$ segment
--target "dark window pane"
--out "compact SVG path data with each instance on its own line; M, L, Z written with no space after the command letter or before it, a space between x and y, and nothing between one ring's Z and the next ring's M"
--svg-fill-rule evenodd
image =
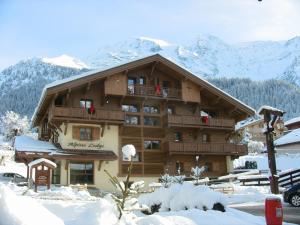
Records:
M144 125L151 126L159 126L160 124L160 120L159 118L149 117L144 117Z
M157 140L153 140L149 141L144 141L144 149L159 149L161 148L160 145L161 142Z
M92 129L90 128L80 128L80 140L92 140Z
M70 183L73 184L78 184L76 183L83 184L93 184L94 175L93 168L93 162L71 162L70 165Z

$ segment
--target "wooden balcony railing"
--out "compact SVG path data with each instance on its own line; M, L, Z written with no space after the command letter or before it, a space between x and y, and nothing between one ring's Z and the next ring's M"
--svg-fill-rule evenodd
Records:
M171 141L165 143L165 148L169 153L170 154L202 154L223 155L244 155L248 153L248 150L246 145L227 143L196 143L190 142L192 143L182 142L175 142Z
M128 89L127 94L130 95L146 96L150 96L166 98L176 98L180 99L181 97L181 91L180 89L172 88L162 88L164 87L157 88L154 86L136 85L128 85Z
M214 127L225 128L229 128L233 129L235 125L235 121L232 119L207 118L209 119L205 121L201 116L191 116L175 115L171 115L169 114L165 116L165 120L164 120L167 124L169 126L188 127L197 127L201 126Z
M96 108L94 113L89 113L87 109L70 107L60 107L56 106L52 108L51 115L53 117L59 118L60 117L68 118L72 118L88 120L101 120L117 122L124 122L125 118L125 116L124 112L115 110L108 110L100 109Z

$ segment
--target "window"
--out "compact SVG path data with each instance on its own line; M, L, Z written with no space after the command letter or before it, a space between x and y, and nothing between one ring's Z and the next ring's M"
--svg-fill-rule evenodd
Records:
M144 141L144 149L161 149L161 141L157 140L146 140L148 141Z
M171 106L168 106L167 111L168 114L170 115L175 114L175 108Z
M82 128L81 126L80 131L80 140L92 140L92 128Z
M149 126L159 126L160 124L160 120L159 118L151 117L144 117L144 125Z
M60 172L61 165L59 160L58 162L54 162L58 165L57 166L54 170L53 168L52 177L52 184L60 184L60 174L61 170Z
M137 125L139 124L139 117L137 116L126 115L125 120L125 122L126 124Z
M60 95L55 99L55 106L63 106L64 104L64 96Z
M175 170L176 168L176 173L180 174L181 173L184 171L184 164L182 162L178 161L176 161Z
M152 113L156 114L160 112L160 110L158 106L144 106L144 113Z
M138 106L136 105L122 105L122 111L125 112L139 112Z
M209 135L207 134L202 134L202 142L205 143L210 142L209 137Z
M181 132L175 132L174 135L174 140L177 141L182 141L182 136Z
M93 104L92 100L82 99L80 101L80 106L81 108L90 109L91 108Z
M94 168L93 162L72 162L71 160L70 165L70 183L73 184L93 184L94 182Z
M205 165L205 171L208 172L212 172L213 170L212 162L206 162Z
M135 156L132 157L132 161L135 162L140 162L140 153L137 152L135 155ZM130 161L130 159L123 154L123 161Z
M131 77L131 79L129 76L128 81L128 93L130 94L134 94L135 92L135 90L136 78Z
M146 84L146 80L145 77L140 77L139 80L139 85L145 85Z

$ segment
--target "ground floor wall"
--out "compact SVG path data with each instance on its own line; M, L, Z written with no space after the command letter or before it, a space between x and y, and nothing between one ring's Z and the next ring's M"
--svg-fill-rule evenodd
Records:
M108 191L114 191L114 186L110 183L108 175L105 172L105 170L109 172L112 176L117 176L121 180L125 180L127 176L119 176L119 164L118 160L112 161L78 161L60 160L60 184L65 185L76 184L71 176L75 176L72 167L76 163L82 163L83 166L85 162L86 163L91 163L93 166L92 171L93 169L92 183L88 184L89 187L93 187ZM199 156L198 164L201 168L201 166L208 166L208 171L203 174L204 177L217 177L232 172L233 167L232 165L232 161L230 156ZM167 172L171 175L177 175L176 166L182 166L182 174L189 176L191 172L191 168L197 165L197 160L196 162L195 156L172 156L167 163L166 167L166 171L162 171L162 173ZM158 182L160 174L155 175L146 176L132 176L131 181L137 181L144 180L146 188L151 182Z
M99 161L93 161L93 183L87 186L92 187L99 188L106 191L115 191L114 187L109 180L109 177L105 172L106 169L112 176L116 176L118 177L120 181L125 181L126 177L125 176L119 177L118 176L118 161L117 160L113 161L103 161L99 168ZM61 162L60 160L60 185L65 185L76 184L71 182L71 172L70 163L75 162L73 161L62 160ZM145 186L147 187L150 183L154 182L158 182L159 176L160 175L153 177L134 177L134 176L129 180L134 181L138 181L142 180L145 181Z

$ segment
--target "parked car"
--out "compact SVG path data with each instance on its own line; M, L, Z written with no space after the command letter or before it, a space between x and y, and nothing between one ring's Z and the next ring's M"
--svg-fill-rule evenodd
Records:
M19 183L27 182L27 178L26 178L23 176L17 173L11 172L6 172L4 173L0 173L0 181L8 182L10 181L18 184Z
M299 183L284 191L283 194L284 202L290 203L292 206L296 207L300 207L300 183Z

